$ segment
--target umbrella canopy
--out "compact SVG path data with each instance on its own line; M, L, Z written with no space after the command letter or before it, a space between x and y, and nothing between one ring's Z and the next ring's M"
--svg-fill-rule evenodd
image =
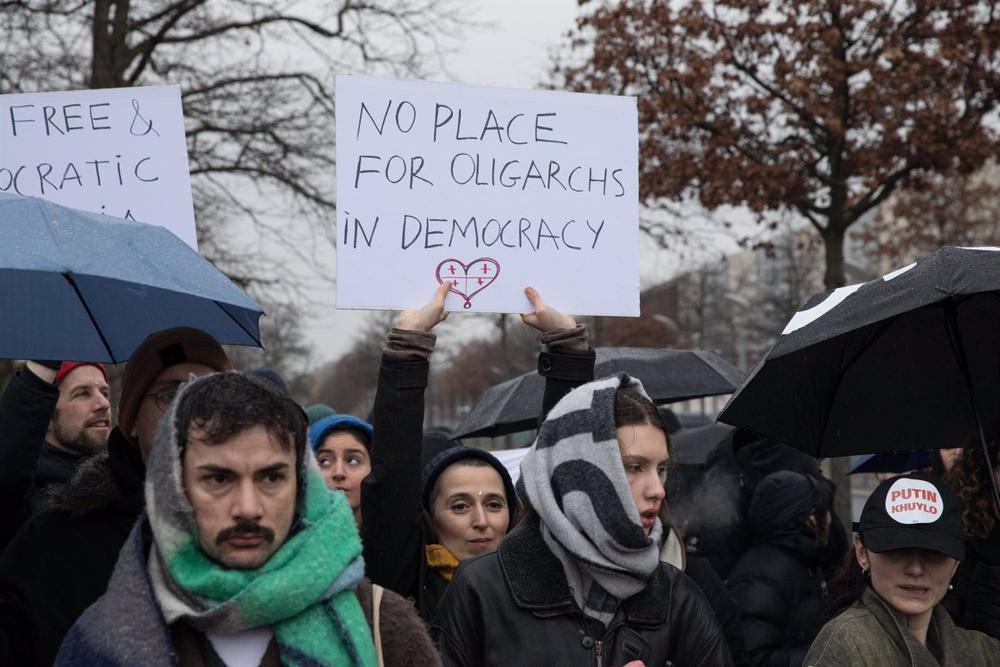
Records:
M873 473L903 473L930 467L933 462L933 455L931 450L897 450L888 452L882 452L874 454L862 455L857 463L852 468L848 474Z
M116 363L124 361L149 334L171 327L187 326L202 329L224 344L260 346L258 322L262 309L209 262L163 227L127 221L60 206L41 199L0 194L0 307L4 314L0 321L0 358L89 360Z
M687 429L682 429L670 438L673 457L671 462L683 465L704 465L710 453L724 440L731 437L734 428L725 424L713 423L708 425Z
M817 456L839 456L904 449L931 449L970 446L977 441L986 449L984 425L996 436L1000 421L1000 248L944 248L910 265L867 283L840 288L810 300L789 322L781 336L722 411L718 420L762 433ZM994 476L989 475L999 502Z
M617 347L598 347L596 351L595 377L605 377L623 372L640 379L651 398L658 404L729 393L735 390L742 375L737 369L717 354L707 351ZM504 382L486 390L455 430L453 438L485 436L491 437L528 430L535 427L541 410L544 391L544 379L534 371Z

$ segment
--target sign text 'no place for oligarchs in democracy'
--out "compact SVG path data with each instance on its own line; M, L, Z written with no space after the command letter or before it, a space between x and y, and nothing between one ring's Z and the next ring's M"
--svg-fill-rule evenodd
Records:
M452 283L446 309L494 312L524 312L531 309L522 289L533 285L551 306L575 315L639 315L638 166L637 110L634 98L547 91L523 90L359 76L336 77L337 218L337 307L342 308L409 308L428 302L441 281Z
M179 86L159 86L0 95L0 192L47 199L59 204L125 219L163 226L197 250L194 218L183 114Z

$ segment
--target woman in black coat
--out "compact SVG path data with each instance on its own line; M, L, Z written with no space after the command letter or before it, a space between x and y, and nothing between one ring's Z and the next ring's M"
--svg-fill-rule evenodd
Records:
M674 567L658 560L663 527L657 514L664 499L663 481L669 453L663 420L636 380L623 375L589 383L570 392L551 410L521 468L524 492L530 505L528 513L501 544L497 552L464 562L442 599L431 628L446 665L621 665L638 659L647 665L731 665L729 653L711 608L695 584Z

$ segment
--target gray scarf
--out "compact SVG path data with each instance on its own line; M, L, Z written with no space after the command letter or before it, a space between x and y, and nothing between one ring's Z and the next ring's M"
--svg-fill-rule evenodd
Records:
M640 382L624 374L583 385L569 393L551 410L541 428L538 437L521 464L521 476L528 499L540 518L542 538L561 563L574 597L584 614L609 625L621 602L644 589L648 579L658 566L662 524L657 520L651 536L647 536L631 494L620 454L614 418L615 395L620 385L631 388L646 396Z

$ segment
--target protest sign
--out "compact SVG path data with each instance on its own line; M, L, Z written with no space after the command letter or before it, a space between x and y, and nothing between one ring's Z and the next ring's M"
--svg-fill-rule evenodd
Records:
M397 308L418 306L429 301L440 281L453 284L446 306L450 310L523 312L531 309L522 289L529 285L538 289L547 303L574 315L639 315L637 112L634 98L448 84L359 76L336 77L337 200L337 306L341 308Z
M183 115L179 86L160 86L1 95L0 100L0 192L44 198L66 206L166 227L193 248L197 248Z

